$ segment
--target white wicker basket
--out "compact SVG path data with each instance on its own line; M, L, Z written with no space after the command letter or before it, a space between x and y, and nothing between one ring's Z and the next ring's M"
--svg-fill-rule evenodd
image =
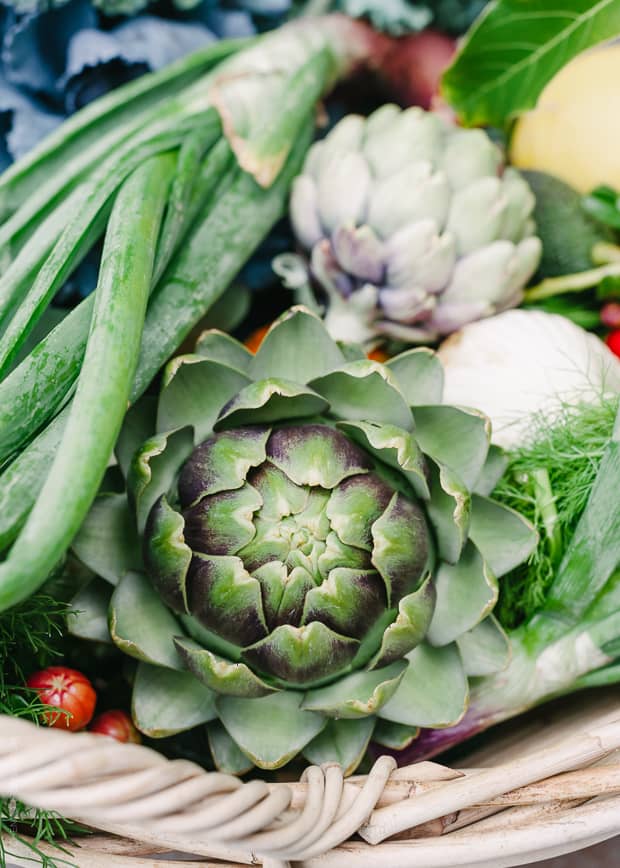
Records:
M587 847L620 833L620 693L608 690L603 694L579 695L518 722L468 758L467 768L451 769L431 762L398 769L387 756L379 760L369 775L344 780L339 766L307 769L300 782L268 784L258 779L246 784L226 775L208 772L185 760L170 761L142 745L122 745L97 735L64 733L0 716L0 791L35 806L56 810L98 831L77 841L66 858L82 868L142 868L262 865L278 868L291 864L319 868L483 868L500 868L526 864ZM32 866L32 854L11 840L11 850L18 853L16 864Z

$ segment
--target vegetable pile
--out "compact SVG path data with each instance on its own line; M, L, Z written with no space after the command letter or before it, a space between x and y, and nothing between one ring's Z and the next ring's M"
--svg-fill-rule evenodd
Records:
M383 4L350 0L216 4L89 3L71 0L44 11L17 4L0 21L0 38L40 27L44 17L82 13L64 47L76 64L88 20L97 46L144 26L181 39L142 75L91 101L0 176L0 712L150 746L236 775L338 761L348 775L385 749L405 762L433 755L554 696L620 681L620 237L620 197L602 100L589 103L600 159L575 135L564 161L546 153L545 117L551 103L570 120L592 81L617 63L617 45L579 54L620 32L617 4L605 10L574 0L566 17L544 2L533 17L520 0ZM34 813L2 794L0 838L28 823L47 839L73 831L59 818ZM244 285L248 262L266 237L259 269L277 251L264 291ZM484 5L436 91L438 71L455 52L454 37ZM92 295L70 290L86 267L98 275ZM215 41L234 17L246 24L243 39ZM360 70L373 85L335 88ZM271 33L255 35L287 14L293 19ZM88 90L79 67L72 86ZM42 85L30 95L51 105Z

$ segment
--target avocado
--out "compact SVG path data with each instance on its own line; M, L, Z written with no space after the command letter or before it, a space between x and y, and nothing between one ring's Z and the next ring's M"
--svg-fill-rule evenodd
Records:
M537 233L543 244L542 260L535 280L584 271L592 268L591 249L598 242L615 242L613 230L590 217L582 208L582 195L569 185L552 175L542 172L521 170L521 174L529 183L536 197L536 205L533 216L537 226Z

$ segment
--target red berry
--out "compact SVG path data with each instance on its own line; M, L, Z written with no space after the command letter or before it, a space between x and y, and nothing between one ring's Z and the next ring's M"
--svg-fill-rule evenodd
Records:
M40 701L46 705L58 708L59 712L46 712L42 717L47 726L77 731L83 729L92 719L96 703L96 693L90 681L80 672L70 668L61 666L51 666L30 676L27 682L27 686L37 691Z
M90 727L90 732L108 736L115 739L120 742L125 742L140 743L141 737L138 731L133 724L128 714L121 710L110 710L97 716Z
M609 347L614 354L620 358L620 329L617 329L609 334L606 339L607 346Z

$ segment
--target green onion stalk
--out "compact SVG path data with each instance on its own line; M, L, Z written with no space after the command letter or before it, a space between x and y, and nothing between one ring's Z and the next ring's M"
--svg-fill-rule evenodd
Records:
M423 730L416 742L399 755L399 761L406 763L433 756L496 724L548 700L585 688L620 683L620 509L618 495L620 488L620 410L612 434L602 457L586 506L564 551L542 604L523 624L508 632L512 654L508 667L495 675L470 679L470 706L457 726L441 730ZM542 523L547 526L551 546L557 546L557 531L548 497L540 490L540 477L536 483L539 490ZM488 654L492 656L493 650L489 645Z
M386 42L361 23L337 15L297 21L257 40L219 43L108 95L80 112L0 178L0 401L0 599L0 612L33 594L64 556L96 496L129 403L137 401L161 367L209 311L286 208L289 187L311 141L317 102L334 84L361 63L373 64ZM56 292L100 237L105 241L96 293L73 310L28 353L28 339L41 324Z

